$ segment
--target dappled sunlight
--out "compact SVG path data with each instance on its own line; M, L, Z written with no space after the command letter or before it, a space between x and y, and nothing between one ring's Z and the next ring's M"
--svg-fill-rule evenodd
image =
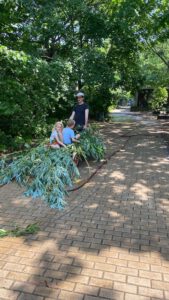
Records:
M169 195L168 186L169 174L166 156L166 148L161 146L161 141L154 137L148 138L143 136L130 138L124 150L119 152L108 161L92 180L80 189L71 193L67 200L68 204L63 211L51 210L41 200L33 201L22 196L22 190L14 184L2 188L5 201L1 201L2 210L1 217L2 226L9 226L9 222L14 222L23 225L36 222L40 223L40 231L34 235L17 238L6 238L0 241L0 252L3 257L4 262L2 266L3 270L9 272L3 274L10 280L17 281L13 289L17 291L22 290L27 292L34 288L37 296L44 292L45 297L53 297L57 299L58 295L62 295L64 299L68 299L66 292L90 294L97 297L99 289L103 290L107 293L112 290L113 284L117 282L117 290L125 282L125 288L132 287L127 281L128 276L135 276L140 272L153 276L153 272L161 273L169 270L169 242L167 230L169 223ZM123 143L117 139L111 149L122 147ZM121 296L116 289L112 291L114 299L119 300ZM13 270L10 269L12 263ZM29 289L27 282L30 284Z
M134 164L135 164L138 165L136 164L140 165L144 165L144 163L145 162L136 160L135 162L134 160Z
M118 217L122 216L120 215L122 214L115 212L117 211L110 211L112 212L108 212L109 216L116 217L119 219Z
M119 171L116 171L112 172L109 176L110 178L114 178L124 180L125 178L124 174L121 174L123 173ZM103 174L104 176L104 173Z
M96 203L91 205L87 205L84 207L92 209L93 208L97 208L98 207L98 203L97 205Z
M144 184L140 183L136 183L129 189L132 191L137 195L143 198L146 197L148 198L147 193L152 191L153 190L149 188Z

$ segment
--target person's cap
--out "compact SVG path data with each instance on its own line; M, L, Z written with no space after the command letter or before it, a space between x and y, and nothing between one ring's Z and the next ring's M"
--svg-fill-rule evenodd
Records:
M80 92L79 91L76 95L76 97L84 97L84 93Z

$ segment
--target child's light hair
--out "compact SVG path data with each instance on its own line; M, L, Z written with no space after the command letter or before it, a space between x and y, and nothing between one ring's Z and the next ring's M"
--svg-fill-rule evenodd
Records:
M71 119L70 118L67 122L67 126L70 127L75 125L75 121Z
M52 131L54 131L57 127L59 124L62 128L63 130L63 123L60 121L59 121L55 123L55 126L54 126Z

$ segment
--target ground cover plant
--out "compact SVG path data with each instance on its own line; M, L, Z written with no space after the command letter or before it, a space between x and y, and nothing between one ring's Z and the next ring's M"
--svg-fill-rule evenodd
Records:
M37 233L40 229L38 225L39 224L33 223L35 224L30 224L25 228L21 228L17 226L16 225L15 229L9 230L4 229L0 229L0 238L8 236L16 237L20 236L24 236L25 235Z
M0 162L1 169L0 174L0 185L7 184L13 180L15 180L20 185L25 187L25 196L29 196L33 198L41 198L52 208L62 209L66 203L64 199L67 194L67 187L72 186L73 179L80 177L79 171L73 160L73 153L77 154L80 159L86 159L91 158L97 160L104 158L104 145L96 129L90 128L81 134L80 143L74 144L66 148L52 149L44 144L39 145L38 147L32 149L25 154L21 155L9 164L3 158Z

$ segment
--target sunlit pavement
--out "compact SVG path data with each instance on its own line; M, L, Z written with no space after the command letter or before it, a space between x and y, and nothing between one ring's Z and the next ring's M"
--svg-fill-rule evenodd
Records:
M101 129L106 141L107 149L109 155L115 150L120 149L104 166L90 182L81 189L72 193L68 199L68 206L61 212L47 208L40 200L34 202L22 195L23 190L13 183L0 189L1 200L0 204L1 208L0 219L2 228L12 228L16 225L24 226L28 224L38 222L41 230L38 234L30 236L17 238L4 238L0 240L0 299L28 299L45 300L55 299L92 300L96 299L141 300L169 299L169 166L168 149L164 137L167 141L168 127L154 119L150 120L143 117L142 121L134 123L101 124Z

